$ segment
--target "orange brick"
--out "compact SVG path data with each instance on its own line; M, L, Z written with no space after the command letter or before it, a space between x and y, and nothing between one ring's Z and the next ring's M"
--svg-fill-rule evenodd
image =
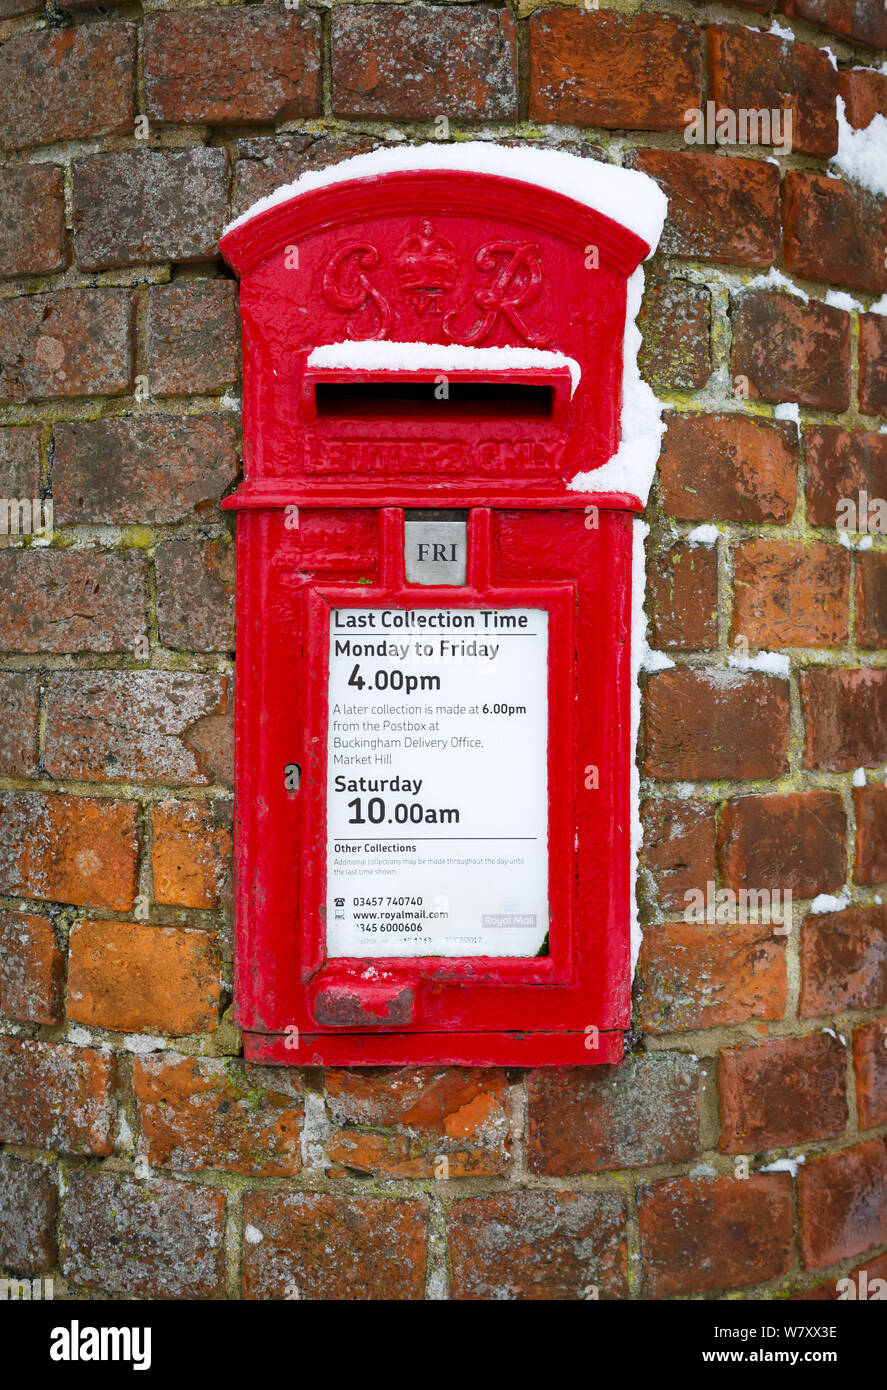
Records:
M231 1061L159 1055L135 1059L133 1070L133 1085L147 1158L151 1165L187 1171L214 1169L258 1176L290 1176L300 1171L300 1124L303 1107L289 1070L281 1068L277 1074Z
M849 620L850 554L843 546L818 543L775 541L761 538L739 545L735 557L733 636L742 635L755 647L782 646L813 647L839 645L847 640Z
M853 791L857 823L855 870L856 881L863 884L878 884L887 882L887 788L880 784L873 783L860 787L855 787Z
M64 956L57 943L52 922L43 916L9 912L0 914L0 1012L14 1019L38 1023L57 1023L62 1016L61 989L64 970Z
M875 1139L842 1151L815 1158L801 1168L798 1177L799 1230L803 1263L808 1268L820 1268L844 1258L860 1254L887 1241L887 1148L883 1140Z
M449 1178L504 1173L509 1161L509 1128L506 1079L501 1071L418 1068L405 1068L394 1071L328 1071L327 1096L334 1129L328 1142L329 1159L355 1169L398 1177L423 1178L439 1176L436 1166L440 1158L446 1158Z
M165 801L152 806L153 845L152 864L155 901L161 904L181 907L211 909L218 906L221 891L230 868L232 845L230 803L214 801Z
M887 1122L887 1018L879 1018L854 1030L853 1037L853 1052L859 1125L861 1129L868 1129Z
M133 802L30 792L8 792L0 794L0 891L10 895L45 899L121 911L131 910L135 900L137 848L136 827L137 807Z
M792 1184L789 1174L755 1174L743 1182L727 1177L708 1182L681 1177L658 1182L640 1192L640 1228L646 1298L660 1298L706 1290L730 1289L785 1275L792 1263Z
M786 970L783 938L774 936L770 925L702 925L681 923L646 928L638 966L640 1025L655 1033L714 1027L757 1019L782 1019L786 1006Z
M244 1224L248 1234L243 1249L243 1298L251 1300L295 1298L313 1300L422 1300L424 1291L427 1238L427 1212L421 1200L346 1196L322 1193L253 1191L244 1200Z
M115 1059L96 1050L27 1039L0 1037L0 1142L57 1149L62 1152L106 1156L113 1151L112 1129L115 1111L113 1095L116 1076Z
M156 1032L177 1036L216 1029L220 991L216 948L209 933L161 926L86 920L73 927L69 945L68 1017L77 1022L117 1031Z

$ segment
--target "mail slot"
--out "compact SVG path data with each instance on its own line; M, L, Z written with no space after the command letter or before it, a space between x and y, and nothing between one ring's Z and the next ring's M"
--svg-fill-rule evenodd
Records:
M237 509L236 1015L250 1060L275 1064L584 1064L619 1060L630 1019L630 943L633 896L633 522L645 499L621 460L628 284L656 239L614 216L641 188L643 176L560 155L470 146L359 157L301 181L256 207L224 234L220 248L240 278L244 353L244 482L223 505Z

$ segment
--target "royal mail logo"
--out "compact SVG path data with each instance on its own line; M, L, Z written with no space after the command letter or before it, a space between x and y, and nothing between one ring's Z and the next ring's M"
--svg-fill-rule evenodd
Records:
M530 323L526 315L539 298L545 281L540 247L534 243L497 239L478 246L468 260L467 271L453 242L437 231L430 219L423 219L394 252L391 264L398 291L419 315L439 316L444 340L474 345L487 341L499 326L534 348L545 348L553 337L550 328ZM349 317L345 326L347 338L386 339L391 336L395 312L390 299L378 285L378 273L384 265L383 255L373 242L350 239L339 245L326 262L321 279L322 295L330 308ZM458 303L452 304L465 273L472 282Z
M302 467L307 472L326 474L420 474L444 471L448 474L470 472L507 476L548 475L557 468L563 445L557 442L528 439L485 440L474 446L462 440L340 439L323 440L310 436L303 441Z

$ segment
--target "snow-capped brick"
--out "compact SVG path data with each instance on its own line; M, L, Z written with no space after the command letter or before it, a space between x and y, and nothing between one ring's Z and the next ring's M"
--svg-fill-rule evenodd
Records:
M753 523L763 522L786 523L795 508L798 445L794 426L784 423L775 424L739 414L703 414L675 413L670 415L659 467L659 485L665 510L672 516L687 521L704 521L711 517Z
M645 768L649 776L665 779L707 780L726 778L759 778L780 776L785 771L789 734L789 700L786 680L758 672L745 673L724 668L707 667L695 669L685 668L660 672L649 677L646 688L644 718L646 751Z
M887 237L887 201L853 183L803 171L790 171L786 174L783 195L783 217L785 232L785 259L789 271L804 278L827 281L877 294L887 291L887 269L884 264L883 248ZM887 139L886 135L879 161L887 165ZM887 120L880 118L886 132Z
M731 379L747 382L750 397L775 403L791 400L807 405L837 411L846 409L850 400L850 315L817 302L806 305L787 294L754 290L742 294L734 311Z
M769 266L778 256L780 247L779 170L762 160L738 158L725 159L708 153L641 149L628 155L630 166L654 178L669 198L669 214L660 245L664 254L753 266Z
M849 1009L879 1008L887 1004L887 906L873 905L812 913L803 922L801 936L801 990L798 1013L802 1018L826 1015Z
M838 1039L818 1031L804 1038L776 1038L722 1051L719 1060L719 1089L721 1116L720 1151L727 1153L746 1153L835 1138L843 1133L847 1125L846 1054Z

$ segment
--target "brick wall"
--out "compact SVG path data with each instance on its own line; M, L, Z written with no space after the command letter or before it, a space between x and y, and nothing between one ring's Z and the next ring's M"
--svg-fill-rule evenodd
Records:
M0 1274L54 1275L56 1297L98 1290L150 1297L666 1298L678 1295L834 1298L834 1279L861 1267L887 1276L887 601L887 547L881 533L843 545L836 518L841 498L887 498L887 317L865 310L886 288L887 202L826 171L837 142L836 92L858 125L887 108L885 9L875 0L783 0L779 21L796 42L765 34L771 4L615 3L612 9L457 4L170 7L166 0L38 11L34 0L0 1L0 493L54 501L54 538L0 538ZM214 249L226 218L300 172L395 139L433 138L444 114L451 130L552 145L646 170L668 191L671 215L643 302L644 372L673 410L648 519L650 641L675 663L646 677L640 750L646 834L641 887L645 936L635 987L633 1051L623 1067L561 1071L276 1071L244 1066L231 1011L231 702L234 665L232 535L217 502L236 480L240 444L236 289ZM774 162L766 149L687 145L683 112L712 98L720 106L792 109L795 148ZM717 886L792 889L794 926L685 921L685 893ZM787 651L790 671L728 666L729 655ZM748 282L773 266L804 294ZM841 911L809 912L820 893L843 896ZM801 428L774 407L798 401ZM795 1173L772 1163L803 1155Z

